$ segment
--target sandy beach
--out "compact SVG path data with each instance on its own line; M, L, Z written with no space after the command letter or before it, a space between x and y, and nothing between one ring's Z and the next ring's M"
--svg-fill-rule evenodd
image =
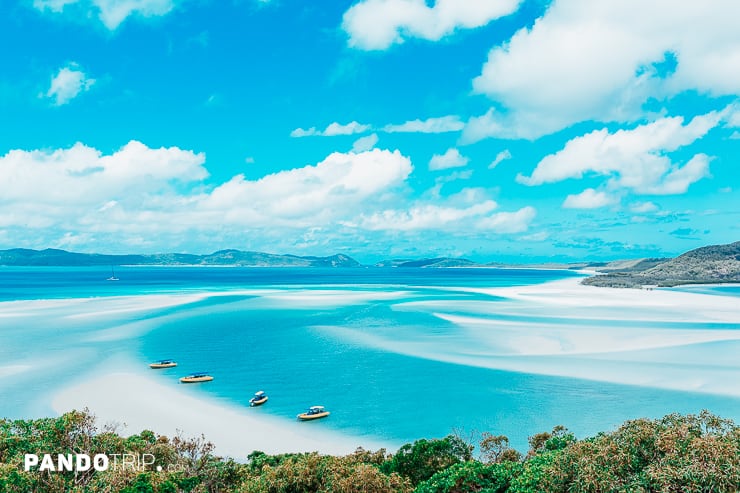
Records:
M316 451L327 454L349 454L359 446L373 450L391 445L330 431L313 422L293 422L264 415L259 408L241 408L191 394L184 388L160 383L151 378L135 372L102 374L65 388L53 396L52 407L59 414L70 410L87 408L97 417L99 426L108 423L120 425L119 432L125 435L137 433L145 429L151 430L160 435L173 436L179 433L185 437L204 437L216 445L216 454L244 460L254 450L273 453Z

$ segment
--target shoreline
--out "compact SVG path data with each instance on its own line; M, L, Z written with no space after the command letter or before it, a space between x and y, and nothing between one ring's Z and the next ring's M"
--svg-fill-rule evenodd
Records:
M302 423L260 413L260 408L241 407L212 398L189 394L183 389L158 382L153 378L136 371L118 371L100 375L94 375L65 387L52 396L51 407L57 414L87 408L96 417L98 426L110 423L121 425L118 433L126 436L148 430L170 437L180 434L187 438L203 437L215 445L215 454L245 460L248 454L256 450L271 454L314 451L324 454L349 454L361 446L372 451L381 448L392 450L399 445L347 434L317 426L313 422Z

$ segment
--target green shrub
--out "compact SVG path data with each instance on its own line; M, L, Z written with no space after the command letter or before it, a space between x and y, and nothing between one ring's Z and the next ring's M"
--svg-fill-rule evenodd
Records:
M415 493L503 493L507 492L513 479L520 474L523 466L517 462L503 462L487 465L477 461L470 461L462 463L455 464L435 474L427 480L420 483L415 490Z
M381 466L383 471L389 473L395 472L409 479L414 486L430 478L436 473L458 463L472 460L472 447L457 437L451 435L441 439L426 440L422 439L410 444L404 444L395 455Z

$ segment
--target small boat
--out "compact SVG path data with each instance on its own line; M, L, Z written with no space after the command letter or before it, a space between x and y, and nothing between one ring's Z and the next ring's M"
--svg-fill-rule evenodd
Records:
M119 278L116 277L114 271L113 267L111 267L111 275L108 279L107 277L107 281L119 281Z
M268 401L268 396L266 395L264 391L259 391L254 394L254 395L255 396L250 399L250 406L258 406L263 404Z
M323 418L329 416L330 412L325 410L324 406L311 406L307 411L296 416L300 420L311 420Z
M180 383L195 383L213 381L214 377L206 373L195 373L190 375L180 378Z
M169 359L164 359L166 360L160 360L149 364L150 369L160 369L176 367L178 363L173 360Z

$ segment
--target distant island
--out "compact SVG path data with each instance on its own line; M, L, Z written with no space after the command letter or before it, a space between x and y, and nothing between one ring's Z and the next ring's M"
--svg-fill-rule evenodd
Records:
M122 265L137 266L210 266L269 267L357 267L361 264L348 256L341 254L324 257L288 255L280 255L258 252L243 251L231 249L218 251L207 255L173 253L155 254L135 254L117 255L76 253L58 249L35 250L31 249L0 250L0 265L13 266L118 266Z
M649 286L667 287L690 284L740 283L740 241L729 244L708 246L695 249L685 253L675 258L658 261L654 259L645 259L631 263L625 263L622 267L614 266L610 269L608 265L599 271L608 273L591 277L583 280L583 284L596 286L634 288Z
M708 246L689 251L675 258L648 258L602 262L543 263L529 264L480 263L468 259L443 257L415 259L389 259L375 263L370 267L387 268L538 268L584 270L595 271L598 275L584 279L583 284L605 287L636 288L647 286L666 287L689 284L740 283L740 241L729 244ZM268 253L227 249L204 255L176 253L115 255L91 253L79 253L56 249L37 250L16 248L0 251L0 266L224 266L247 267L309 267L338 268L369 267L344 254L337 254L326 257Z

